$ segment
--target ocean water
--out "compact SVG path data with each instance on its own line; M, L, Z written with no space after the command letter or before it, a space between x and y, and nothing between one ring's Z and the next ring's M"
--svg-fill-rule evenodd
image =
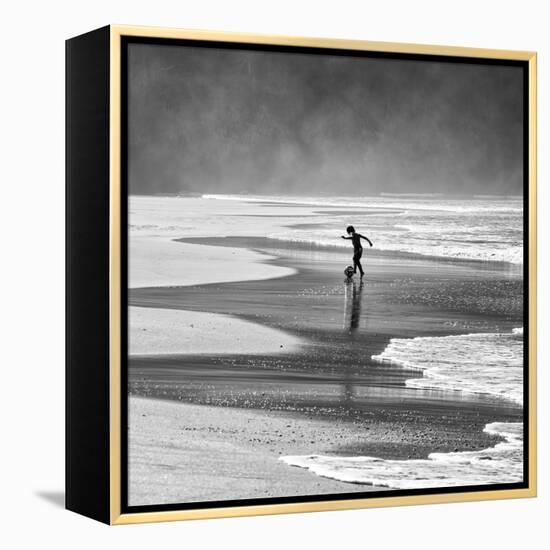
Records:
M480 196L465 198L451 198L440 195L386 195L374 197L307 197L206 195L206 199L214 201L248 203L261 213L262 205L270 207L280 215L277 223L266 235L273 239L336 248L348 248L350 244L339 239L348 224L354 225L359 232L369 237L377 249L410 253L432 257L499 262L521 265L523 261L523 200L521 196L502 197ZM417 372L406 384L414 388L487 395L521 407L523 399L523 330L519 328L510 333L471 334L433 337L392 339L384 351L372 359ZM387 460L376 457L288 456L280 458L287 464L309 469L318 475L345 481L400 489L478 485L521 482L523 474L523 425L519 423L493 423L485 426L485 431L503 437L504 441L490 448L474 452L434 453L424 460ZM304 215L298 222L293 214Z
M170 240L183 237L265 235L275 239L349 249L349 244L339 238L350 223L372 240L376 248L437 257L521 264L523 260L523 209L521 197L480 197L452 199L436 195L390 195L360 198L340 197L265 197L206 195L201 198L177 197L130 197L130 235L139 245L140 239ZM518 407L522 404L523 352L522 328L509 333L468 334L427 338L393 339L374 360L417 371L406 384L416 388L483 394L505 400ZM398 488L476 485L520 481L522 474L523 446L522 423L493 423L485 427L485 431L502 436L505 440L494 447L477 452L435 453L425 460L386 460L375 457L340 457L315 455L281 458L288 464L310 469L319 475L342 480Z
M422 372L423 376L405 381L408 386L426 389L454 391L490 395L521 406L523 399L523 330L518 328L509 333L496 333L393 339L382 353L371 357L376 361ZM370 456L342 457L314 455L302 456L288 456L280 458L287 464L308 469L321 476L344 481L398 489L447 487L521 482L523 474L523 423L490 423L483 431L505 438L494 447L472 452L432 453L427 459L407 460L389 460Z
M282 457L281 460L289 465L305 468L320 476L342 481L396 489L412 489L480 485L521 482L523 478L523 427L521 423L491 423L486 426L484 431L503 437L504 441L491 448L472 452L432 453L427 459L407 460L386 460L374 457L334 457L315 455Z
M339 238L347 225L354 225L359 232L369 237L378 250L397 251L446 258L507 262L515 264L523 264L523 200L521 196L499 197L478 196L469 198L448 198L438 195L414 195L406 194L369 197L301 197L230 195L203 195L206 199L295 206L302 205L314 211L317 216L303 219L308 223L303 225L294 221L269 233L268 237L285 241L307 243L323 246L344 248L349 245ZM285 213L281 207L281 216Z
M394 338L381 354L372 356L373 360L382 363L388 363L424 373L422 377L407 380L407 386L424 389L444 390L489 395L508 400L521 405L523 401L523 330L516 329L511 333L488 333L455 335L442 337Z

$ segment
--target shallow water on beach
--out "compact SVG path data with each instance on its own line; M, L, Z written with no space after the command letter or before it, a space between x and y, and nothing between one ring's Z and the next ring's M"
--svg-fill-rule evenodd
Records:
M310 223L289 225L271 232L268 236L277 240L343 248L348 245L337 238L347 224L351 224L374 241L378 250L397 251L437 257L509 262L515 264L523 264L523 202L520 196L498 197L447 198L436 195L419 197L394 195L370 197L260 197L225 195L207 195L210 199L248 201L253 204L268 200L273 204L287 205L298 204L316 208L315 224Z
M471 434L468 446L456 446L473 451L422 454L418 448L442 449L446 426L439 426L439 448L429 438L419 445L413 438L408 444L414 458L405 460L389 452L383 458L368 456L354 447L347 457L317 454L282 458L289 464L309 469L320 476L393 488L417 488L522 481L523 448L521 413L523 389L523 337L517 329L523 320L523 288L520 265L523 260L522 203L520 197L455 199L436 197L382 197L358 199L334 198L312 199L283 197L257 198L234 196L192 200L176 198L132 198L131 235L167 239L210 250L214 258L219 247L244 248L271 255L265 264L290 267L293 274L277 279L241 281L131 289L130 304L138 307L171 308L233 315L292 333L305 341L302 352L274 357L210 357L132 358L130 368L130 387L133 394L219 406L241 407L343 417L359 422L394 413L414 432L417 419L450 411ZM367 274L364 283L344 281L342 271L348 261L349 243L338 238L349 222L375 241L375 250L386 250L386 256L364 255ZM198 205L187 214L181 205ZM495 446L495 435L503 439Z
M485 432L503 437L504 441L492 447L479 451L474 451L443 453L431 453L427 459L399 460L387 460L369 456L347 457L321 456L317 455L281 457L281 460L290 465L308 469L317 475L341 481L397 489L413 489L510 483L520 483L523 479L523 423L490 423L485 428Z
M414 378L406 381L407 386L417 388L427 388L497 396L521 405L523 401L523 349L524 345L522 329L517 329L510 333L467 334L442 337L425 337L406 339L392 339L383 352L372 357L376 362L393 364L409 369L422 372L423 376Z
M454 393L490 395L519 404L523 404L523 330L519 327L510 333L473 334L401 339L392 339L384 351L372 357L376 362L397 365L424 375L406 380L406 385L412 388L445 390ZM368 456L340 457L315 455L282 457L285 463L310 470L318 475L342 481L401 489L522 482L523 476L523 424L519 422L495 422L485 425L485 432L503 437L504 441L492 447L472 452L431 453L427 459L391 460Z

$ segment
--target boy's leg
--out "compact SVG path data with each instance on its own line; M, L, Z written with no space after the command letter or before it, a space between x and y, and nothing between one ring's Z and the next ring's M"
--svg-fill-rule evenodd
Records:
M357 267L359 270L362 277L364 273L362 266L360 262L360 259L362 255L362 250L359 250L361 251L355 253L353 257L354 267L354 273L358 272L357 271Z

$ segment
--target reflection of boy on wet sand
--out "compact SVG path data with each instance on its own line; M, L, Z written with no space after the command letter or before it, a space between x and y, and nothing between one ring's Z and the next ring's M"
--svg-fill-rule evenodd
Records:
M347 240L351 240L354 247L353 263L354 265L354 275L357 271L358 267L362 278L364 273L360 260L363 250L361 243L361 238L367 241L371 247L373 246L371 241L366 237L356 232L354 227L350 225L346 230L349 236L342 236L342 238Z
M344 329L347 329L351 333L357 330L359 327L361 316L361 305L363 286L363 279L358 284L357 281L347 281L345 291L345 306Z
M345 304L343 329L349 336L349 344L353 345L354 338L361 322L361 313L363 285L363 278L359 281L349 279L345 284ZM356 381L354 374L355 370L351 361L345 365L342 381L342 389L343 401L346 403L356 399L355 385Z

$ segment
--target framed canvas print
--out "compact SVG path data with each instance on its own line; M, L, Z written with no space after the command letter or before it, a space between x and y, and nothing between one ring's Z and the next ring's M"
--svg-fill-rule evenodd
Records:
M536 54L524 52L117 26L109 26L67 41L67 421L66 508L109 524L523 497L536 495L535 366L536 302Z

